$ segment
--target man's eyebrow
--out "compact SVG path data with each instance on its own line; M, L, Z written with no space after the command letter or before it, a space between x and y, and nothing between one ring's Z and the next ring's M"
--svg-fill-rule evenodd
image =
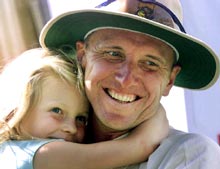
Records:
M123 48L119 46L113 45L103 45L103 48L109 48L116 49L123 50Z
M103 50L101 49L111 50L115 50L124 51L124 49L122 47L113 45L105 45L101 46L97 45L97 47L95 48L99 49Z

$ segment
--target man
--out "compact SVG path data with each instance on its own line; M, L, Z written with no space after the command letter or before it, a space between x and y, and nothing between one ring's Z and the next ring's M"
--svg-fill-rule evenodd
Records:
M76 51L79 59L85 72L85 82L86 92L94 110L92 117L92 129L94 133L91 139L95 142L114 139L124 135L130 130L153 116L157 111L160 104L160 100L162 96L167 96L173 85L191 89L207 89L215 83L219 75L219 63L216 55L206 44L186 34L184 29L180 21L182 17L181 7L178 0L122 0L114 1L115 0L102 3L100 6L109 5L103 10L93 10L95 9L68 12L55 18L46 25L41 34L40 40L42 47L59 47L63 45L72 45L76 44ZM169 169L180 168L194 169L209 168L215 169L220 168L220 150L217 144L203 136L195 134L188 134L175 130L171 128L168 138L162 141L160 145L148 159L148 161L137 165L126 167L131 168ZM110 12L111 7L118 7L113 9L121 12Z

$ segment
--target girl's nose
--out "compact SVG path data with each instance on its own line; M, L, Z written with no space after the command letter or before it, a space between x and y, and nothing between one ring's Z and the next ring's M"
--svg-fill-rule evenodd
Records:
M66 118L63 123L62 128L63 131L67 133L74 134L77 132L77 128L75 124L75 120L71 118Z

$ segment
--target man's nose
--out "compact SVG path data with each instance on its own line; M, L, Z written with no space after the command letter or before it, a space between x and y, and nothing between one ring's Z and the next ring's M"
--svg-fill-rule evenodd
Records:
M138 76L137 68L136 66L132 64L126 63L127 64L123 64L118 70L117 69L115 75L116 75L115 79L123 86L127 86L134 85L139 82L138 78L139 74Z

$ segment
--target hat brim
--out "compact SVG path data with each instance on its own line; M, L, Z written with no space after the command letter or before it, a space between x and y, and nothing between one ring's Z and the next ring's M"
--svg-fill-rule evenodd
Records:
M127 13L115 12L108 11L95 9L86 9L82 10L78 10L65 13L56 17L47 23L43 29L40 36L40 43L42 47L59 47L67 44L70 45L75 46L76 41L80 40L84 40L84 36L90 31L97 28L102 27L109 27L125 29L142 33L150 35L158 38L172 45L179 52L179 56L178 63L181 67L181 70L176 79L174 85L185 88L192 89L206 89L213 85L218 78L219 74L219 62L218 58L211 48L203 42L191 36L181 32L159 23Z

